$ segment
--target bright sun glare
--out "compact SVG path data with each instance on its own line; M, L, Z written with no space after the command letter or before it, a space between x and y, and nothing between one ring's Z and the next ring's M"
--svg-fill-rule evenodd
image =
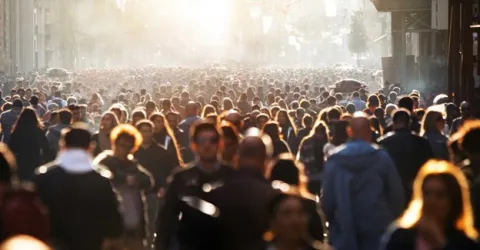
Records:
M186 1L184 0L185 4L186 4L185 9L192 20L196 29L199 29L200 33L206 36L213 41L217 42L222 42L226 40L226 33L228 29L229 8L229 0L192 0Z

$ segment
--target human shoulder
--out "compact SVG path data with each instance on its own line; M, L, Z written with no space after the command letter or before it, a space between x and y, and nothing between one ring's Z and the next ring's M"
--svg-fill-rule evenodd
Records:
M94 169L94 171L104 178L110 180L114 179L113 178L113 174L106 166L99 164L97 165L95 165L93 169Z
M58 172L61 169L56 161L54 161L49 163L48 163L39 167L36 170L35 168L35 173L37 176L38 177L44 177L52 173Z

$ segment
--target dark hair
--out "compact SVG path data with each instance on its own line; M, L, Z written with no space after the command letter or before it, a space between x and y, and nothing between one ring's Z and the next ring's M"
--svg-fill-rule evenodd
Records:
M235 127L231 123L224 121L221 126L222 133L225 138L229 138L233 140L234 142L239 143L240 139L240 137Z
M289 194L284 193L280 193L275 196L270 201L267 206L267 209L270 219L274 219L277 216L278 210L281 204L285 201L289 199L297 199L300 203L304 204L302 203L302 199L300 196Z
M348 103L350 104L347 104L346 108L347 112L351 114L355 113L356 109L355 105L352 103Z
M154 101L147 101L145 105L146 108L151 108L155 109L156 107L156 105Z
M398 107L400 108L404 108L408 110L409 112L413 112L414 102L411 97L407 96L402 96L398 101Z
M65 147L70 148L79 148L87 150L90 146L91 140L91 135L89 131L81 128L74 128L70 129L64 129L62 132L62 137L61 139Z
M16 100L14 100L12 106L12 108L23 108L23 106L24 106L22 101L18 99Z
M270 171L269 176L269 180L270 182L275 181L281 181L285 183L290 185L299 186L300 184L301 175L300 170L297 166L295 162L292 160L283 159L279 159L273 166Z
M336 146L339 146L346 142L348 142L347 141L349 137L347 131L348 126L350 125L348 121L342 120L340 121L338 121L333 124L333 127L331 143Z
M277 140L281 139L280 136L279 126L277 122L275 121L270 121L266 123L262 130L263 134L265 134L269 135L272 140Z
M380 100L378 96L374 94L373 94L368 97L367 106L369 107L373 106L371 107L379 107L380 105Z
M332 122L332 120L338 119L337 120L341 118L342 113L341 112L338 108L334 107L333 107L328 111L327 116L329 122Z
M352 94L352 97L359 97L360 95L358 91L354 91Z
M72 114L70 110L66 109L62 109L57 112L59 117L60 122L65 125L70 125L72 120Z
M212 113L216 114L217 113L215 107L211 105L208 104L204 106L202 112L201 111L201 116L202 118L206 118L206 116Z
M384 119L385 113L384 109L380 108L381 107L377 107L374 112L375 117L377 117L380 121L380 119Z
M411 119L410 111L404 108L400 108L398 109L393 111L392 118L393 125L394 124L401 125L407 128L409 128L410 127Z
M459 132L463 134L459 141L461 149L465 151L467 154L472 155L476 155L480 154L480 144L478 143L480 139L480 121L468 121L462 127Z
M220 138L222 135L216 124L209 123L204 121L202 121L193 126L190 132L190 137L192 142L196 142L197 140L198 135L202 132L207 131L212 131Z
M307 127L312 125L313 123L313 119L311 115L309 114L305 114L303 117L302 123L304 127Z
M31 95L30 101L29 99L30 104L34 106L38 105L39 99L37 96L33 95L32 97Z

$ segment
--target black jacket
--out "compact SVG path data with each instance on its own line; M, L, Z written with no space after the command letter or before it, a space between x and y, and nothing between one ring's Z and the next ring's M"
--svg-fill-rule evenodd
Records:
M387 232L385 236L383 237L381 245L380 250L412 250L416 249L417 231L415 227L408 229L399 228L391 227ZM463 232L453 229L452 229L447 232L447 243L441 250L475 250L480 249L477 243L472 240L466 236Z
M240 168L234 175L232 179L222 187L211 192L213 203L220 209L219 224L221 230L221 234L225 244L222 249L235 250L260 249L263 245L263 234L269 229L269 215L267 209L268 204L274 196L278 194L278 190L273 189L269 182L263 178L263 176L252 168Z
M205 189L204 184L208 184L212 187L223 185L230 177L234 171L232 168L222 165L218 165L218 169L213 172L208 172L200 167L197 163L173 174L157 216L157 236L155 241L156 249L161 250L169 249L177 243L180 250L213 249L221 249L220 237L215 233L217 232L216 221L211 215L207 215L191 204L187 203L185 199L196 198L206 202L212 203L207 189ZM178 218L181 213L181 219Z
M103 242L106 239L118 238L122 235L123 229L123 220L120 212L118 200L110 182L111 173L107 170L103 169L84 173L70 173L54 163L37 168L36 184L37 190L42 201L48 209L49 213L53 245L59 247L59 249L76 250L82 250L86 249L95 250L100 250Z
M127 220L131 215L127 209L133 206L140 207L139 215L141 220L139 228L134 229L125 229L131 232L140 234L144 236L148 235L148 220L147 206L145 197L145 193L153 190L154 184L154 180L151 174L133 159L125 161L122 161L112 155L112 151L105 151L95 158L94 163L105 167L113 174L111 182L121 198L121 204L124 211L124 222L126 226L128 224ZM136 178L136 186L131 187L127 185L126 180L128 175L134 175Z
M46 137L42 130L39 129L35 131L30 131L24 134L19 132L12 133L8 146L14 154L17 162L17 170L18 176L21 181L33 181L35 176L35 169L44 164L53 160L54 160L54 154Z
M135 157L141 165L150 172L153 176L155 180L155 191L162 187L165 187L167 179L173 169L175 169L178 165L178 160L175 155L168 153L166 149L160 145L153 143L148 149L140 147L138 151L135 153Z
M410 200L412 193L412 185L418 171L422 166L426 162L434 156L428 140L414 134L408 129L401 129L388 133L377 142L387 151L394 162L403 183L407 200Z

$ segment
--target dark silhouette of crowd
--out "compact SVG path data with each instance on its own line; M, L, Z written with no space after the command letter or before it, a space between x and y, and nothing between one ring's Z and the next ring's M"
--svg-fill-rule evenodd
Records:
M473 105L466 101L456 105L446 95L403 89L401 85L381 84L366 70L351 71L332 68L318 69L259 69L214 67L193 69L151 67L140 69L84 70L73 73L65 78L53 78L40 74L26 76L4 84L0 117L1 130L0 159L0 241L9 247L28 242L38 249L80 250L90 249L174 250L221 249L231 250L304 249L370 250L375 249L479 249L477 230L480 226L480 126ZM366 83L353 91L343 92L331 85L350 77Z

